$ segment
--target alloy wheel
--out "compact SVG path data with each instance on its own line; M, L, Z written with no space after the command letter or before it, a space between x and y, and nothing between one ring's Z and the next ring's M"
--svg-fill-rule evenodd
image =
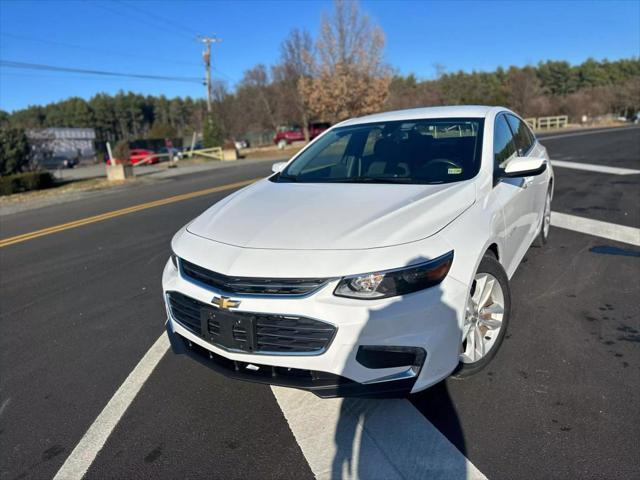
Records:
M489 273L479 273L475 276L471 294L468 301L463 332L463 340L460 358L461 362L467 364L475 363L483 359L491 350L500 334L504 316L504 294L498 279Z
M545 240L548 236L550 227L551 219L551 194L547 192L545 203L543 223L543 233Z

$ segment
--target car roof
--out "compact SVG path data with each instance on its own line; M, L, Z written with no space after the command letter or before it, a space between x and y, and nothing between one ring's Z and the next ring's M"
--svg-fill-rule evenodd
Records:
M436 118L485 118L490 112L500 110L508 110L502 107L473 105L461 105L455 106L427 107L384 112L346 120L338 125L344 126L387 121L410 120Z

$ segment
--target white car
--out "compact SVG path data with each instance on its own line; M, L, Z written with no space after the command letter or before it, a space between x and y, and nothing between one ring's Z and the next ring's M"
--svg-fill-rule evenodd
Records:
M274 174L224 198L180 230L171 241L173 254L162 275L168 319L166 326L174 352L188 354L228 377L310 390L321 396L394 396L419 391L453 374L460 377L476 373L492 359L502 342L509 321L511 300L509 281L532 242L544 244L549 233L553 175L546 151L520 117L503 107L463 106L416 109L384 113L344 121L322 134L288 162L274 165Z

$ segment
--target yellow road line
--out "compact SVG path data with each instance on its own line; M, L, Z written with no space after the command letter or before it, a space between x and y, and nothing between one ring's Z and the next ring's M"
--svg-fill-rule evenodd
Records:
M243 187L252 183L260 179L253 179L242 181L169 197L120 209L89 217L50 227L3 239L0 240L0 248L19 243L29 240L85 225L94 223L148 209L170 204L206 195L210 194Z

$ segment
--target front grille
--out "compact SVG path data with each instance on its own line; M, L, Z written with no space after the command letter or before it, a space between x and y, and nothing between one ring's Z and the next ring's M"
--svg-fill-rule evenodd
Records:
M318 289L329 280L325 278L265 278L235 277L223 275L193 264L183 259L179 259L182 274L189 279L199 282L225 292L237 294L254 295L305 295Z
M266 315L257 316L256 327L258 349L280 352L312 352L322 350L331 340L336 328L328 324L307 318Z
M176 292L172 292L168 295L169 299L169 304L172 317L189 330L194 333L200 335L202 331L200 315L201 307L202 303L196 300Z
M214 344L225 348L248 352L271 353L320 353L329 347L337 329L331 324L305 317L231 311L227 311L219 309L176 292L168 292L168 298L172 317L187 329Z

